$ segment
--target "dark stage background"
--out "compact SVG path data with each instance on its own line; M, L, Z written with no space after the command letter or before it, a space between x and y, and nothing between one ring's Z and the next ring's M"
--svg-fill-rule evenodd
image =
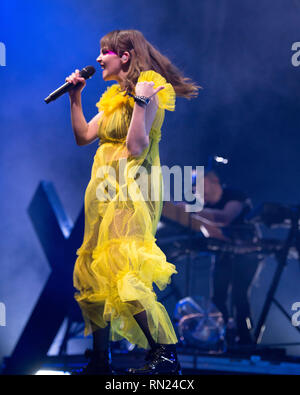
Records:
M291 204L300 204L300 163L298 159L300 140L300 69L292 65L292 44L300 40L300 0L154 0L147 2L136 0L88 0L84 2L77 0L2 0L0 6L0 41L6 45L6 67L0 67L0 83L1 171L0 186L2 199L0 209L1 249L0 301L6 305L6 327L0 327L0 358L10 354L49 275L50 269L26 210L41 179L52 181L68 214L75 221L82 207L85 188L89 180L92 162L98 143L83 147L76 146L70 123L69 104L67 95L48 106L42 100L75 69L91 64L96 65L101 35L115 29L132 28L141 30L147 39L156 46L190 77L203 87L198 99L190 101L178 98L176 112L166 114L160 146L161 163L165 165L205 165L209 155L217 153L231 159L226 175L231 185L242 189L252 197L254 205L264 201L273 201ZM286 318L273 307L269 316L263 342L267 343L299 341L299 335ZM276 296L290 314L292 304L300 300L298 261L291 259L284 273ZM83 109L88 120L98 112L95 104L107 86L98 70L83 92ZM257 321L276 263L269 258L252 293L253 314ZM300 347L289 347L288 354L300 355Z

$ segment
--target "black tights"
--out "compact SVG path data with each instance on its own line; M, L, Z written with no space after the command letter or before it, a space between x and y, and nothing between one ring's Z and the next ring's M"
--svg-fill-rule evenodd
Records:
M153 349L157 346L157 344L152 337L150 331L147 319L147 315L145 310L137 314L133 316L140 327L148 341L150 347Z
M104 352L108 351L109 345L109 334L110 326L108 325L104 328L100 328L94 331L93 334L93 350L96 351Z
M104 328L99 328L93 332L93 347L94 351L101 351L103 352L108 350L109 340L109 334L110 326L108 325ZM155 349L159 345L154 340L151 335L148 323L146 311L143 311L133 316L144 334L148 342L151 349Z
M149 345L152 350L156 350L159 347L160 343L156 343L152 337L148 324L146 311L142 311L142 312L135 315L134 316L135 319L146 337L148 341ZM166 345L166 348L167 346L169 351L176 352L176 349L175 344L170 344Z

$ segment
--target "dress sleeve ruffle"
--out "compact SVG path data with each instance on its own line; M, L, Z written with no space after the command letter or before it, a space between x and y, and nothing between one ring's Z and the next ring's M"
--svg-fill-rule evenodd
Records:
M125 94L125 92L121 92L119 84L114 84L107 88L107 89L102 95L100 99L96 104L97 107L99 112L102 111L107 115L111 114L116 109L121 107L128 102L130 103L133 108L134 102L134 100L130 97Z
M137 82L143 82L145 81L150 82L150 81L154 82L154 90L160 86L164 86L164 89L160 90L157 94L158 100L158 107L170 111L175 111L175 104L176 94L173 87L170 83L167 83L166 79L158 73L152 70L148 70L150 71L145 71L141 72L139 78Z

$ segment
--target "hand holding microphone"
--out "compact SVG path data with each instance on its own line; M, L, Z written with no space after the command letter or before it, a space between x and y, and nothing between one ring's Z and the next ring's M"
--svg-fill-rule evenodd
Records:
M74 72L66 78L66 82L69 82L73 84L73 87L70 88L69 93L71 95L74 93L78 92L78 93L82 91L86 85L86 81L84 77L82 77L79 70L77 68Z
M59 88L53 92L46 98L44 99L47 104L52 101L55 100L62 95L67 92L69 92L71 96L73 92L74 93L77 93L82 91L86 84L85 80L90 78L95 72L96 71L94 67L92 66L87 66L80 71L78 69L73 73L69 76L66 79L66 83Z

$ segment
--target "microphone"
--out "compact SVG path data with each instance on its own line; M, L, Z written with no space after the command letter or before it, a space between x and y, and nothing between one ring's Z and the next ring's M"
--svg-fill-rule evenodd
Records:
M73 87L74 87L74 84L70 82L67 82L53 92L46 98L44 100L47 104L61 96L67 92ZM95 72L96 71L94 67L92 66L86 66L79 72L81 77L85 79L89 79Z

